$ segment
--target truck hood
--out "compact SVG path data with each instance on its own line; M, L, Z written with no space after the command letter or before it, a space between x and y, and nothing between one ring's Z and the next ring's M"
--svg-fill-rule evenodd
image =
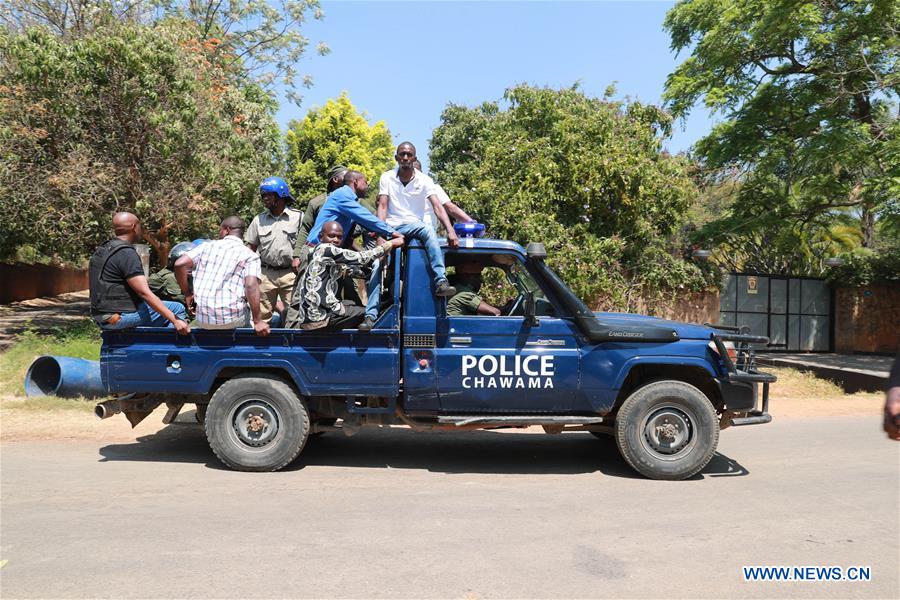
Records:
M594 312L595 316L599 322L605 325L614 327L618 326L631 327L649 326L670 328L676 331L680 339L709 339L714 330L702 325L686 323L637 314L606 312Z

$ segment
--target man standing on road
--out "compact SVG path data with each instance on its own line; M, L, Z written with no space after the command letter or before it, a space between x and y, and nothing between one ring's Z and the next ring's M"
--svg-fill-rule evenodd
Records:
M236 216L225 218L220 227L220 240L202 244L178 258L174 266L176 278L189 304L196 297L196 318L198 326L204 329L231 329L248 326L252 317L253 327L258 335L265 336L269 334L269 325L261 318L260 301L260 257L245 246L241 240L245 225L243 220ZM193 271L193 294L188 285L188 274Z
M884 430L892 440L900 440L900 354L898 354L891 369L888 382L885 401L883 426Z
M261 262L261 316L264 321L269 321L278 297L286 306L290 301L296 275L292 269L293 251L300 227L301 213L286 206L293 202L287 183L279 177L269 177L260 184L260 194L266 210L255 217L245 235L245 240L253 251L258 251Z
M348 300L339 301L336 294L347 269L359 269L370 264L403 243L403 237L395 237L371 250L360 252L342 248L343 228L337 221L328 221L317 227L319 244L311 251L308 265L297 286L299 299L296 318L288 323L288 327L297 327L308 330L317 329L328 331L357 327L364 318L366 310Z
M102 329L122 329L140 326L163 326L167 321L181 334L185 335L191 332L186 320L185 307L181 303L161 300L153 294L148 285L139 256L132 245L142 237L142 224L134 214L121 212L113 216L113 226L116 237L100 246L91 257L89 265L89 280L92 318Z

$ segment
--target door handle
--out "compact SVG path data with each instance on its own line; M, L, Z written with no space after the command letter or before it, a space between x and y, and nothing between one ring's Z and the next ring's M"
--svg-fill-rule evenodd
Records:
M466 345L471 344L472 340L470 336L451 336L448 341L452 344L457 344Z
M539 340L526 341L526 346L565 346L565 340L551 339L537 339Z

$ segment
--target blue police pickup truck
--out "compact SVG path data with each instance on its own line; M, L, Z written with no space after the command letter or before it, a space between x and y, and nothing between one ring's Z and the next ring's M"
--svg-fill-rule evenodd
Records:
M769 422L768 393L775 376L757 371L752 346L768 340L729 328L688 324L629 314L592 313L545 262L544 246L534 242L525 249L510 241L467 238L459 249L445 249L447 267L477 264L495 292L509 296L499 316L448 313L448 299L433 296L424 248L414 244L394 251L384 272L381 312L372 332L326 332L274 329L269 337L257 337L250 328L226 332L194 329L189 336L179 336L172 329L150 328L102 332L101 368L103 383L114 398L96 406L100 418L123 412L133 426L164 402L169 408L163 422L172 422L184 404L194 404L213 452L230 468L247 471L273 471L285 467L299 455L311 435L334 430L350 435L364 426L404 425L419 430L463 430L542 426L547 433L578 431L614 436L622 456L637 472L654 479L685 479L702 470L716 450L720 428Z

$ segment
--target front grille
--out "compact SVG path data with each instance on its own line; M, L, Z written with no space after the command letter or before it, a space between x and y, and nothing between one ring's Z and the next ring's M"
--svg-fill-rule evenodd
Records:
M435 335L429 334L408 334L404 336L404 345L408 348L435 348Z

